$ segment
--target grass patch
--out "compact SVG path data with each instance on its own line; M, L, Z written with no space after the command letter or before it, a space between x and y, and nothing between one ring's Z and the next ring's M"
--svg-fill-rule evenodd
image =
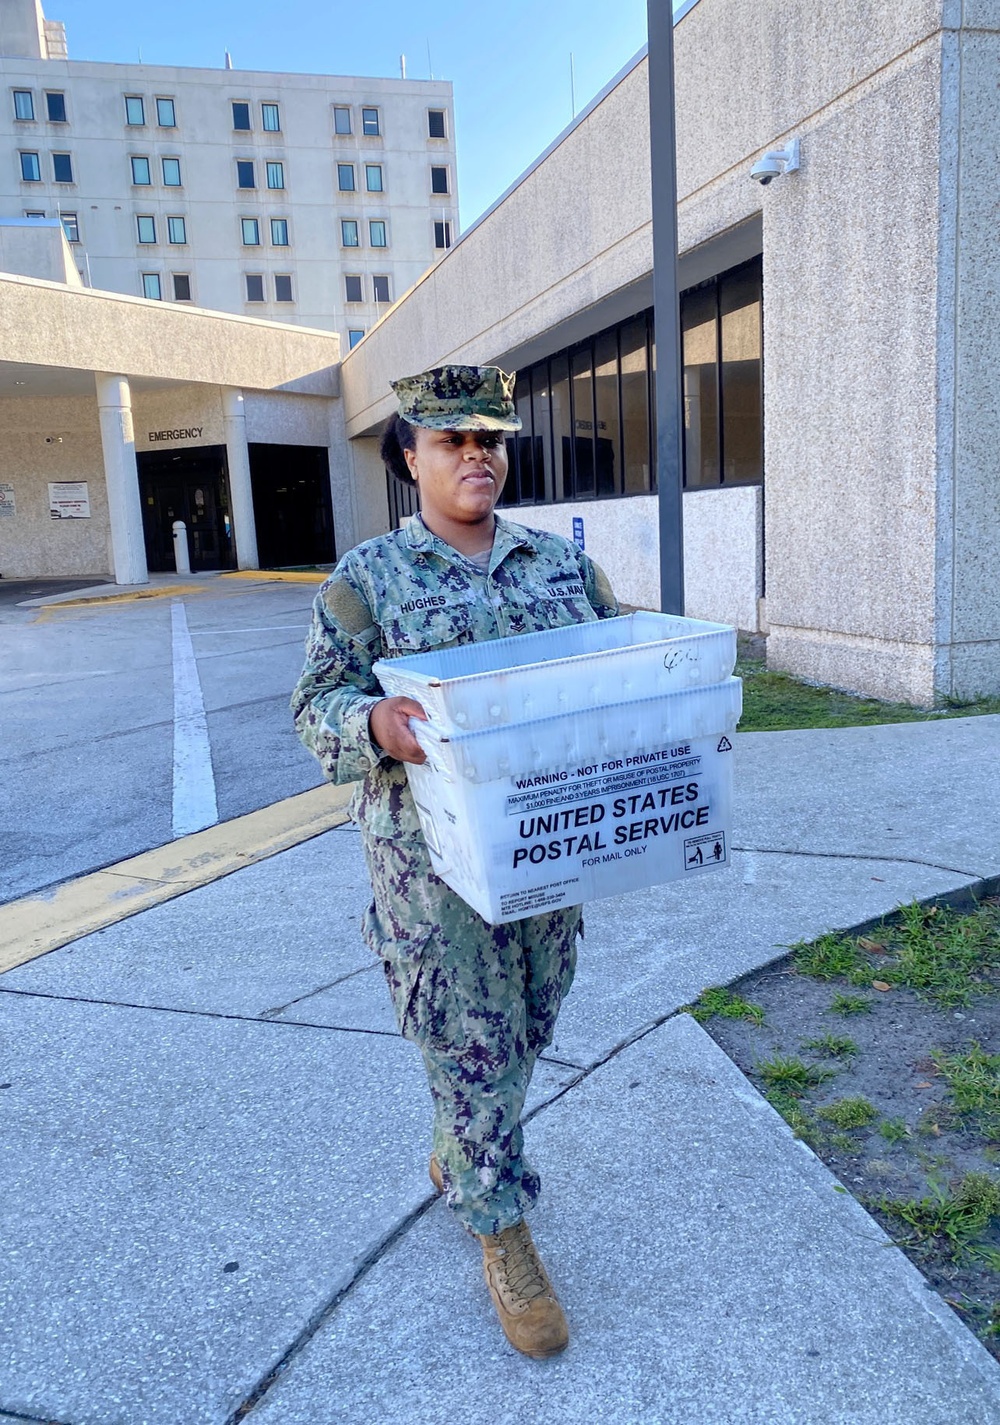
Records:
M906 1140L910 1135L910 1131L905 1119L898 1117L884 1119L878 1126L878 1131L881 1137L891 1144L895 1144Z
M803 683L786 674L768 671L764 660L742 657L737 662L735 673L743 679L743 714L740 724L741 731L761 731L819 727L838 727L933 720L951 717L1000 713L1000 698L986 698L963 703L948 700L941 708L926 710L899 703L888 703L856 696L826 687Z
M740 1019L748 1021L759 1027L764 1023L764 1011L762 1006L749 1002L721 987L705 989L694 1004L685 1008L699 1023L704 1023L716 1015L728 1019Z
M974 1240L1000 1221L1000 1181L985 1173L970 1172L965 1174L953 1190L938 1184L934 1185L929 1195L919 1199L897 1199L887 1195L872 1200L872 1204L887 1216L897 1219L911 1229L905 1240L910 1246L934 1242L947 1245L948 1253L957 1260L973 1247Z
M855 984L866 984L871 982L871 970L865 957L854 940L835 933L826 933L813 942L798 944L792 947L793 964L796 971L814 978L823 979L844 978Z
M945 1079L956 1112L966 1118L972 1118L985 1137L1000 1143L1000 1055L987 1054L975 1040L964 1053L948 1055L935 1052L932 1056L939 1071Z
M862 1096L848 1096L836 1100L818 1109L819 1116L828 1121L835 1127L842 1130L849 1130L865 1127L878 1117L878 1111L872 1103Z
M794 1096L804 1093L832 1076L832 1070L809 1064L794 1056L775 1055L773 1058L761 1061L757 1066L757 1072L764 1083L771 1089L777 1089Z
M845 1017L871 1013L873 1008L871 999L866 996L838 993L833 994L829 1008L829 1012Z
M849 1058L859 1053L859 1046L854 1040L847 1036L839 1036L831 1033L827 1033L821 1036L803 1041L800 1047L804 1050L809 1050L837 1058Z
M816 1144L820 1136L817 1126L802 1106L799 1100L790 1094L779 1089L771 1089L765 1095L766 1100L784 1119L791 1129L794 1136L812 1146Z

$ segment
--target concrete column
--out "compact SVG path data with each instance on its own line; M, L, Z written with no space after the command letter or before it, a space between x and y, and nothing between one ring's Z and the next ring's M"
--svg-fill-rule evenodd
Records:
M128 585L149 583L137 470L129 380L123 375L95 373L95 377L110 520L115 583Z
M234 388L222 388L222 397L232 513L238 568L243 569L259 569L259 561L253 505L243 392Z

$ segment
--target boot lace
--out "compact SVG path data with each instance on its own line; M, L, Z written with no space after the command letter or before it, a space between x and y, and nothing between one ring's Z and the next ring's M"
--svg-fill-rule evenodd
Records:
M529 1302L545 1294L548 1288L546 1277L526 1223L522 1222L502 1231L498 1237L499 1244L495 1259L499 1267L499 1284L504 1294L515 1302Z

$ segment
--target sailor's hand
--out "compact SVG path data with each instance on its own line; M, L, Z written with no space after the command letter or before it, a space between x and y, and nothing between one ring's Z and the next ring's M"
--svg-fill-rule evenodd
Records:
M414 717L426 722L426 715L419 703L408 697L394 696L385 698L375 704L369 716L369 730L372 740L389 756L397 760L420 765L426 761L425 755L408 724L410 718Z

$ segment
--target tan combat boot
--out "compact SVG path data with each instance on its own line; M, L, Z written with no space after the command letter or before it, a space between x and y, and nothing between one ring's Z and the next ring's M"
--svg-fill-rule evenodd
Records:
M536 1359L543 1359L559 1353L568 1345L569 1335L566 1319L539 1257L526 1222L523 1220L495 1235L479 1236L484 1255L484 1271L489 1289L507 1339L518 1350Z
M435 1189L438 1194L443 1194L445 1190L445 1186L442 1171L439 1161L433 1152L430 1157L429 1168L429 1176Z

